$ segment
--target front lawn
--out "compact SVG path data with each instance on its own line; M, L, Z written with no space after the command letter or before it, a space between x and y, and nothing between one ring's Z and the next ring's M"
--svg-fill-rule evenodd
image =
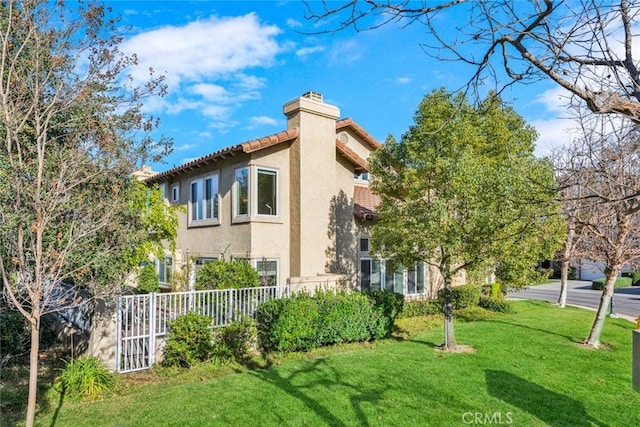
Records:
M559 309L543 302L520 301L515 303L516 314L505 315L473 311L456 322L457 340L476 349L473 353L447 354L436 351L435 347L442 342L441 326L428 319L399 321L400 337L367 345L352 345L320 350L307 354L282 357L269 369L224 368L225 374L211 369L180 376L145 375L157 378L154 382L132 385L137 379L135 375L128 376L129 386L121 388L119 395L103 398L95 402L59 402L53 394L51 406L36 419L38 425L79 426L274 426L286 425L381 426L451 426L475 424L510 424L520 426L580 426L591 425L624 426L640 425L640 394L631 388L631 323L620 319L608 319L601 340L610 347L600 350L585 349L578 343L587 335L593 316L592 312L573 308Z

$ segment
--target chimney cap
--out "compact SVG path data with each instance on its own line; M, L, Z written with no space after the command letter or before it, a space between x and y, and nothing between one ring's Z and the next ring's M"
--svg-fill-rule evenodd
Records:
M302 97L307 98L314 101L323 102L323 96L321 93L312 91L310 91L303 94Z

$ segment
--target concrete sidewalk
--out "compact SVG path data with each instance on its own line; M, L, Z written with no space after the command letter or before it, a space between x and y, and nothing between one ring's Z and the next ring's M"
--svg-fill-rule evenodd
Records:
M628 288L615 290L613 299L614 313L619 317L635 322L640 314L640 285ZM567 305L575 306L595 310L598 308L602 292L597 290L591 290L591 281L583 281L571 280L568 282L567 301ZM558 299L560 291L560 284L558 280L547 284L535 286L531 286L521 290L509 292L508 297L514 299L534 299L547 301L556 303Z

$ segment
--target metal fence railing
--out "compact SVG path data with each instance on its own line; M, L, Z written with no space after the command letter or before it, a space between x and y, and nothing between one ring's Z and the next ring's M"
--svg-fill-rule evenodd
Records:
M194 291L121 296L118 300L118 307L116 331L117 335L116 371L122 373L148 369L152 366L156 359L156 352L160 351L155 343L166 336L169 322L182 315L192 312L211 317L213 327L225 326L244 317L254 317L259 304L272 299L289 297L289 286L273 286L238 289Z

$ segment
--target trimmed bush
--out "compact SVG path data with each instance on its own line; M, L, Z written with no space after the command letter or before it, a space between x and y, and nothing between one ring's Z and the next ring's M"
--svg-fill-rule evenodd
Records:
M481 292L481 287L477 285L462 285L458 286L452 287L452 299L453 309L457 310L469 307L477 306L478 304ZM438 292L438 299L444 301L444 289L440 289Z
M27 347L30 337L30 330L29 325L24 317L18 312L10 308L0 297L0 368L11 358L23 354L27 351Z
M401 312L398 317L403 318L409 318L413 317L435 315L443 313L443 304L441 300L411 300L409 301L405 301Z
M384 338L391 334L394 319L399 310L398 296L355 292L318 292L314 297L304 294L287 299L271 300L260 305L257 312L258 332L258 340L262 352L277 351L284 352L306 350L321 346L347 342L356 342Z
M209 360L213 355L213 334L210 328L212 322L210 318L206 316L194 313L189 313L178 317L173 321L169 322L169 332L166 344L164 350L164 357L162 361L162 366L170 366L189 367L195 363Z
M500 298L506 296L507 292L506 288L503 284L499 283L492 283L486 284L481 286L481 294L484 296L488 296L494 298Z
M511 302L507 300L500 298L496 298L489 296L481 296L478 305L483 308L491 311L503 313L513 313L513 307Z
M222 259L216 261L205 263L201 270L197 274L195 286L197 290L218 289L235 289L255 287L260 286L260 278L257 270L246 260L233 260L229 261Z
M66 366L61 370L61 374L56 378L56 384L66 396L84 399L95 400L101 393L113 390L116 383L115 377L111 374L107 366L98 357L91 357L83 356L74 360L66 362Z
M630 277L632 280L632 286L640 286L640 271L635 271L633 272L628 272L622 273L623 278L624 277Z
M626 288L632 286L632 278L628 277L618 277L615 282L614 289ZM603 290L606 278L600 278L592 281L591 288L594 290Z

